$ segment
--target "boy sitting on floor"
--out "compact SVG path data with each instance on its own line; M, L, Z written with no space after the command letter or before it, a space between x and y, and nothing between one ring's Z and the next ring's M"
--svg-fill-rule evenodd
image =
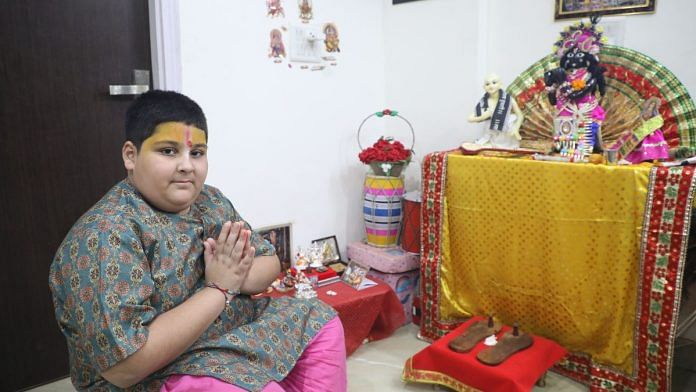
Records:
M299 300L286 297L275 299L249 297L266 289L279 273L279 262L273 247L254 232L219 190L204 184L207 173L207 124L200 106L180 93L153 90L136 98L126 114L126 139L121 152L128 175L77 221L62 243L51 266L49 279L58 323L68 342L72 383L79 390L109 391L124 388L167 391L204 390L233 391L346 391L345 352L342 326L333 309L317 300Z

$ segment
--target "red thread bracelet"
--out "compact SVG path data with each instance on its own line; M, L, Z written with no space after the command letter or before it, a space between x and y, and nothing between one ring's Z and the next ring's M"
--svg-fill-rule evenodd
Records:
M229 305L231 298L232 298L240 293L238 289L236 292L228 289L223 288L217 285L216 283L212 282L207 282L205 286L209 288L213 288L218 290L224 294L225 298L225 302L228 306ZM230 297L227 296L229 295Z

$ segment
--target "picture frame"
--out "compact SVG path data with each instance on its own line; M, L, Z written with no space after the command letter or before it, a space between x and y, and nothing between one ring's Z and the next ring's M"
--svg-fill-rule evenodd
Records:
M341 281L357 290L360 290L361 286L366 278L367 274L369 271L370 267L361 264L351 260L348 263L344 272L341 277Z
M341 261L341 257L337 239L335 235L317 239L311 241L312 244L318 244L321 248L322 260L322 264L327 265L339 261Z
M555 135L565 136L570 137L576 135L578 132L578 121L571 117L559 116L554 119L554 123Z
M560 0L556 0L554 19L556 20L587 17L593 14L602 15L627 15L634 14L655 13L655 8L656 0Z
M403 3L411 2L416 1L420 1L418 0L392 0L392 4L395 5Z
M281 270L284 271L290 268L292 259L292 247L291 224L289 223L263 227L255 230L255 231L276 248L276 252L281 264Z

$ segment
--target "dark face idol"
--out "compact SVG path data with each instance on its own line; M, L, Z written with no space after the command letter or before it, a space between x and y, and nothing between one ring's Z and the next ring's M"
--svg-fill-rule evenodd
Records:
M582 51L575 47L567 52L561 59L560 64L562 68L566 70L570 70L584 68L589 68L593 65L598 64L594 56L586 52Z
M601 95L605 95L606 83L603 74L606 70L599 65L597 57L576 47L573 47L561 57L559 68L548 71L544 74L544 81L546 86L555 87L548 92L548 97L551 104L555 105L557 101L556 96L557 92L555 88L561 86L560 91L564 83L569 83L566 81L567 75L575 75L575 71L583 69L587 70L589 77L586 78L584 86L578 89L570 89L558 92L565 95L570 99L578 99L588 94L593 93L598 90Z

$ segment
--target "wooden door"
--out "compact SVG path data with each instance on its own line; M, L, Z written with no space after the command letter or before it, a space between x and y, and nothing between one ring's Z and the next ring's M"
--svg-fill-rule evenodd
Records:
M48 269L57 248L72 224L114 184L125 176L119 150L124 140L124 113L133 96L113 97L108 95L108 84L132 84L132 69L151 69L147 1L93 0L40 1L36 0L5 0L0 8L0 253L2 268L0 275L0 335L2 340L3 364L0 391L10 391L37 385L68 375L68 355L65 341L56 323L48 282Z

